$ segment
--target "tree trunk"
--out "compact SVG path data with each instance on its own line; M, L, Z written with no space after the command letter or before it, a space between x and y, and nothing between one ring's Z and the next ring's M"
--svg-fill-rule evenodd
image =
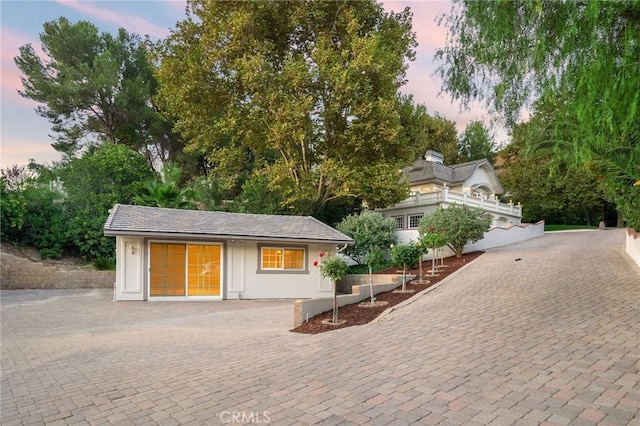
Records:
M338 316L337 295L337 285L336 281L333 281L333 305L332 320L333 324L337 324L338 322Z
M406 289L406 265L404 265L403 268L403 275L402 290L405 291Z
M587 208L585 207L587 206L583 206L583 210L585 215L586 223L587 226L590 226L590 216Z
M435 268L436 252L436 248L433 248L432 251L432 262L431 277L434 277L435 275Z
M372 266L368 265L369 271L369 277L370 297L371 303L373 306L374 302L373 288L372 271Z

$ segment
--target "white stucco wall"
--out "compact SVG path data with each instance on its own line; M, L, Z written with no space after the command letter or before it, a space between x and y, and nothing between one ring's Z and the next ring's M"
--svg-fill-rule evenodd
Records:
M291 273L276 271L263 272L259 270L258 242L253 241L214 241L223 246L222 257L222 299L239 299L286 298L296 299L326 297L332 294L333 289L331 279L321 277L319 268L313 265L314 261L320 261L319 252L325 252L327 256L336 251L336 246L331 244L290 244L279 242L270 243L266 242L260 243L267 246L304 247L306 251L306 270L299 273ZM158 240L132 236L116 236L116 287L115 294L116 300L148 300L149 275L148 270L149 242ZM184 296L183 297L155 298L152 300L185 300ZM187 240L170 240L176 243L188 243L193 241ZM198 243L208 242L199 239Z
M544 220L534 224L529 223L503 228L498 227L490 229L484 236L483 239L473 244L469 244L465 247L465 251L485 250L490 248L499 247L543 236L544 234Z
M243 290L233 284L233 274L227 278L227 292L224 298L231 299L242 298L251 299L274 298L303 298L326 297L332 294L332 284L329 279L321 277L319 268L313 265L314 261L320 261L319 252L335 252L335 246L314 244L305 245L307 256L307 271L300 273L272 272L267 273L259 271L258 242L246 242L244 269L245 273ZM243 269L234 263L238 260L229 255L227 271ZM229 251L233 249L230 244Z
M477 185L483 185L489 187L494 193L496 190L496 176L494 172L489 170L486 166L482 167L478 167L474 171L464 184L465 188Z
M640 267L640 233L636 233L632 228L628 228L626 234L625 250L628 256Z
M504 228L495 227L485 233L483 239L475 243L466 245L463 252L469 252L493 248L511 244L542 236L544 235L544 222L542 221L535 224L529 224L516 225ZM417 230L404 230L395 232L399 243L407 243L417 241L419 234ZM453 251L445 247L445 257L454 255ZM430 254L424 258L430 260L432 254Z

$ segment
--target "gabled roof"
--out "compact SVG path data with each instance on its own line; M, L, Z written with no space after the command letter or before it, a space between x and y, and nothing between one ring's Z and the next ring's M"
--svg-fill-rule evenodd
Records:
M104 232L106 236L125 235L135 235L177 237L194 237L198 238L209 237L225 239L264 240L278 240L290 242L317 242L337 244L354 244L353 239L312 217L249 214L229 213L225 212L175 209L116 204L111 211L104 227Z
M436 181L452 185L461 184L471 177L476 170L481 167L486 167L495 175L495 171L487 159L476 160L449 166L421 159L416 161L413 165L403 169L403 174L408 180L410 184L416 184ZM502 186L497 188L498 193L502 193ZM496 175L496 184L500 184Z

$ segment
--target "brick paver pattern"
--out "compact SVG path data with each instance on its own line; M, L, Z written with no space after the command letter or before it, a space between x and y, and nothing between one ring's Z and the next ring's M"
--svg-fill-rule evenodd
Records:
M293 307L291 301L159 302L111 302L111 292L103 290L13 291L2 293L2 424L240 424L407 425L411 424L494 425L593 425L597 424L640 425L640 272L624 258L621 248L624 234L620 230L550 234L538 239L490 251L436 288L373 323L317 335L290 334Z

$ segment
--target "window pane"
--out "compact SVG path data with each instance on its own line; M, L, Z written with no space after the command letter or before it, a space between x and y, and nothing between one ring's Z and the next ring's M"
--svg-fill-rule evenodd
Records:
M185 260L186 244L178 244L150 243L150 296L185 296Z
M188 296L220 296L220 275L221 247L217 245L188 245Z
M284 249L284 269L295 270L300 270L304 269L304 249Z
M261 269L266 270L305 270L305 249L301 248L289 248L283 247L279 248L275 247L263 247L261 250Z
M417 228L419 227L419 223L421 219L424 216L421 214L417 214L415 215L411 215L408 217L409 221L408 227L411 228Z
M262 248L262 269L282 269L282 249L272 248Z
M395 220L397 229L403 229L404 227L404 219L402 216L398 216L393 218Z

